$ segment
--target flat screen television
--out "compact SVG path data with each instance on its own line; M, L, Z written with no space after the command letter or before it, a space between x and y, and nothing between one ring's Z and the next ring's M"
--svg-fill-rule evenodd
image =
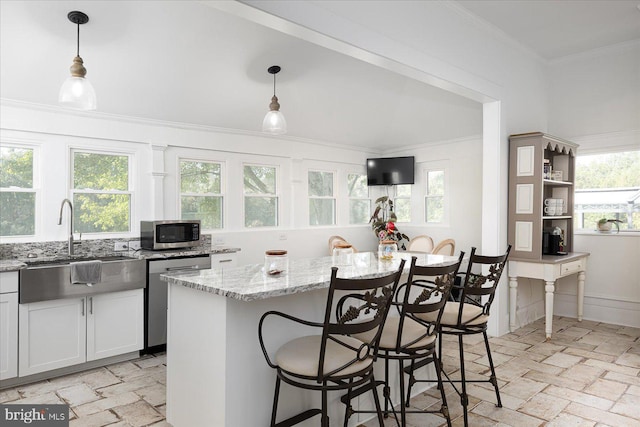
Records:
M367 186L384 185L393 185L414 184L414 170L415 160L413 156L405 157L371 158L367 159Z

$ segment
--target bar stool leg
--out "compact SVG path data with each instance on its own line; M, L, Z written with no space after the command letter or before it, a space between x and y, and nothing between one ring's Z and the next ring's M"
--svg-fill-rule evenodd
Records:
M276 383L275 387L274 400L273 404L271 421L270 426L273 427L276 425L276 419L278 402L280 385L280 378L276 376Z
M379 426L384 426L384 424L381 407L378 395L376 386L375 379L372 374L371 381L371 387L373 394L374 399L374 403L376 408L377 415Z
M502 407L501 399L499 391L497 379L494 366L490 349L488 337L486 331L483 331L484 340L491 372L490 382L493 384L496 393L497 403L496 407Z
M465 427L468 426L468 397L466 391L466 384L465 373L464 358L463 335L458 335L459 347L460 361L461 383L461 405L463 406L464 424Z
M400 391L399 396L400 394L400 400L401 422L401 426L404 427L406 426L406 410L405 406L404 383L404 370L403 363L402 359L398 359L399 367L399 373Z
M440 389L442 402L441 412L446 419L448 427L451 427L451 421L447 403L446 396L442 380L442 365L434 352L433 357L434 363L437 376L438 384L438 388Z
M321 425L324 427L329 427L329 418L327 412L328 405L327 404L328 399L327 398L327 392L326 388L322 390L322 411L321 418L322 416ZM323 385L326 387L326 381Z

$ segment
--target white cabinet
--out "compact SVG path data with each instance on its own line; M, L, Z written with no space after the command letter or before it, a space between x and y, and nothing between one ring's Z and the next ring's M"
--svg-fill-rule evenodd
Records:
M13 272L4 272L0 273L0 380L3 380L16 377L18 372L18 271Z
M88 309L87 324L87 361L95 360L139 350L143 347L144 310L143 305L143 289L97 295L87 298Z
M19 305L20 330L19 335L19 376L25 376L138 350L143 347L143 290L140 289L72 299L64 299Z

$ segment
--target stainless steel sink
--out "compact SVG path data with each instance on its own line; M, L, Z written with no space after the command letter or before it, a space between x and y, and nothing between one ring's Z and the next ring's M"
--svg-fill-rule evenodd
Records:
M50 260L27 261L27 268L20 270L19 303L25 303L91 295L135 289L144 288L146 284L146 260L118 256L86 258L72 257ZM101 281L90 286L83 284L72 284L69 264L73 262L93 260L102 260L102 274Z
M92 257L87 257L75 256L59 258L60 257L43 259L33 258L24 260L28 267L26 268L38 268L61 265L66 265L75 262L98 260L102 261L103 263L115 261L132 260L136 260L126 256L117 256Z

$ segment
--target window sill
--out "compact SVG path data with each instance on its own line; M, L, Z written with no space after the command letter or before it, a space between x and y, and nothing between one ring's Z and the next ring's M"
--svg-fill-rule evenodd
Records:
M601 232L593 230L576 230L573 235L590 236L604 236L611 237L609 236L628 237L640 237L640 230L626 231L621 230L619 233L615 231L611 232Z

